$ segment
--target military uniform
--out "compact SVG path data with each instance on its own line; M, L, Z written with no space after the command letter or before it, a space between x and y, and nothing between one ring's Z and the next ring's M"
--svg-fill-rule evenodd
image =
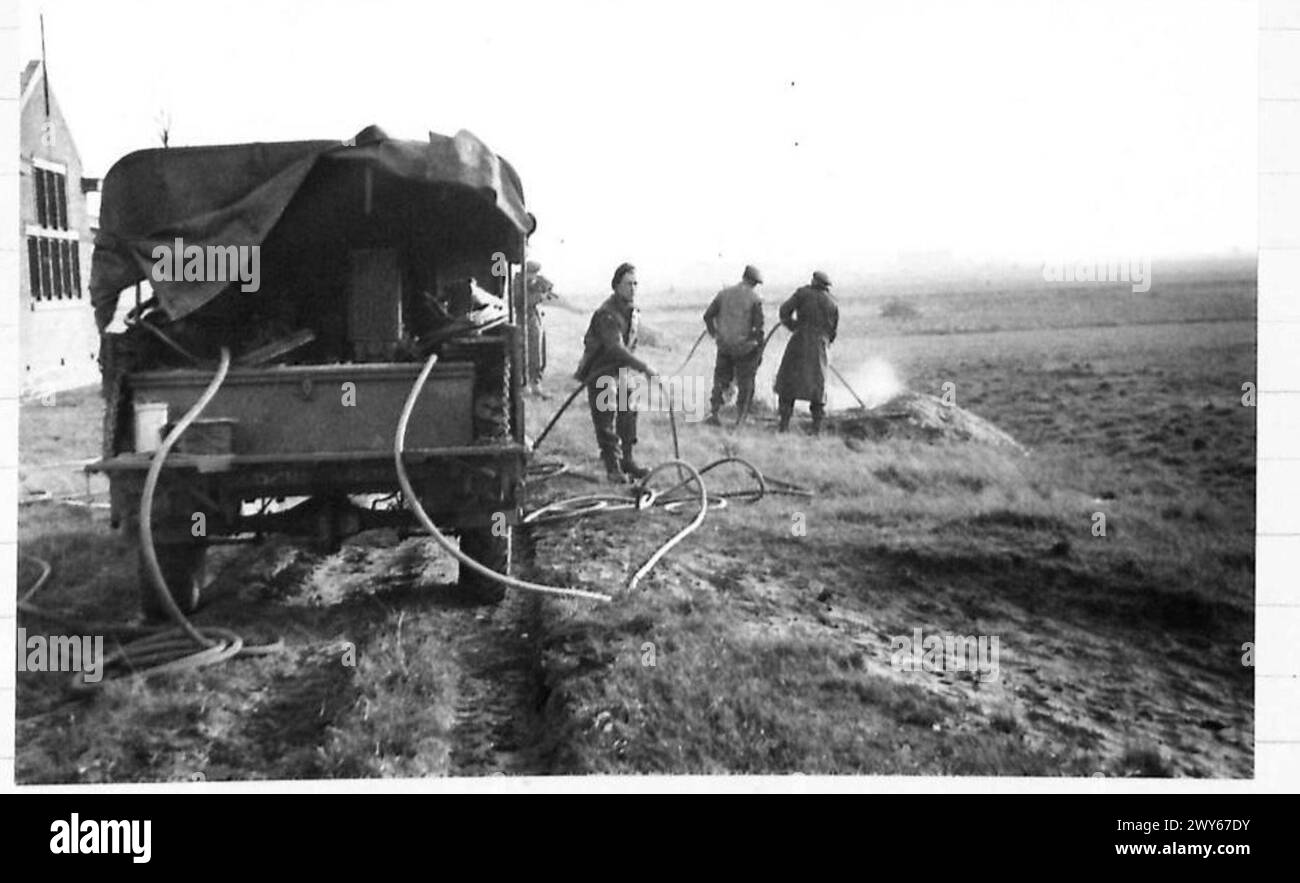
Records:
M546 336L543 323L544 313L541 305L552 298L553 284L535 270L526 275L526 308L527 352L526 381L535 390L539 385L546 367Z
M794 332L786 347L774 384L779 401L780 430L787 430L795 400L809 400L814 432L818 432L824 415L825 393L825 377L828 361L827 346L835 341L838 325L838 308L829 291L829 282L822 273L814 275L814 283L800 288L779 308L780 321Z
M716 424L724 393L734 379L738 388L737 404L742 417L748 410L753 397L755 377L761 361L764 326L762 300L754 286L762 281L756 268L746 267L745 281L720 291L710 304L703 316L706 327L716 340L717 350L710 407L710 422Z
M648 373L648 366L633 353L636 347L639 311L612 294L594 313L584 338L584 353L574 378L587 383L591 416L602 460L609 474L623 472L635 475L644 471L634 465L633 448L637 441L637 412L629 408L629 394L626 387L626 372ZM610 390L618 389L617 399Z

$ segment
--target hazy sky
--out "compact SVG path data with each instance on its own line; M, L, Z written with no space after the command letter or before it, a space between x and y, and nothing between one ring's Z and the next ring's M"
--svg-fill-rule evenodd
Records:
M724 284L754 261L782 288L820 266L843 278L912 251L1024 258L1255 249L1258 7L1247 0L1148 2L973 2L569 2L75 2L26 3L22 46L28 58L38 56L37 10L45 12L50 79L90 174L103 173L127 151L158 145L156 117L163 108L172 116L172 145L349 137L373 121L401 138L469 129L517 166L539 226L531 247L562 292L601 293L618 261L636 262L643 287Z

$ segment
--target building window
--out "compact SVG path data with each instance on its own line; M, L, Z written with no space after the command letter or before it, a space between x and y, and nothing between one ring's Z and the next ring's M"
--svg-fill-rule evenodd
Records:
M33 300L41 299L40 293L42 289L41 278L41 264L39 252L39 241L37 237L29 236L27 240L28 250L28 260L30 276L30 290Z
M48 229L67 230L68 224L66 174L48 169L36 167L32 170L35 180L36 214L38 226Z
M67 260L65 264L67 272L65 283L69 291L79 300L82 296L80 273L80 258L78 240L64 240L64 246L67 251Z
M31 294L33 302L82 299L79 252L79 235L69 228L67 182L67 172L63 166L34 159L32 169L35 203L35 223L26 226Z
M29 234L27 238L31 292L33 300L46 301L82 298L78 241L74 239Z

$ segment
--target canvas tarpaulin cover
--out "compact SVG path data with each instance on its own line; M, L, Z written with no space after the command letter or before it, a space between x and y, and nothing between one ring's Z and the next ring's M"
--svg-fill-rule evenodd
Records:
M186 247L261 246L315 167L324 162L368 168L432 190L446 187L475 194L483 210L524 237L535 223L526 210L519 178L513 168L468 131L449 137L430 134L428 142L391 139L372 126L348 142L314 141L155 149L133 152L115 164L104 179L99 231L95 240L90 287L96 318L101 330L112 319L122 290L148 278L163 310L172 321L186 316L218 296L229 284L227 280L156 281L152 276L155 248L181 239ZM517 248L506 250L512 261L522 259Z

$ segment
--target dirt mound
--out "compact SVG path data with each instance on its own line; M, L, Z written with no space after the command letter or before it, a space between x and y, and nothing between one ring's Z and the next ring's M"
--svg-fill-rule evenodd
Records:
M1009 447L1023 453L1028 453L1014 438L985 419L954 405L945 404L940 398L926 394L905 392L872 409L856 409L835 415L830 422L830 429L844 437L858 440L911 439L930 441L946 440L978 443Z

